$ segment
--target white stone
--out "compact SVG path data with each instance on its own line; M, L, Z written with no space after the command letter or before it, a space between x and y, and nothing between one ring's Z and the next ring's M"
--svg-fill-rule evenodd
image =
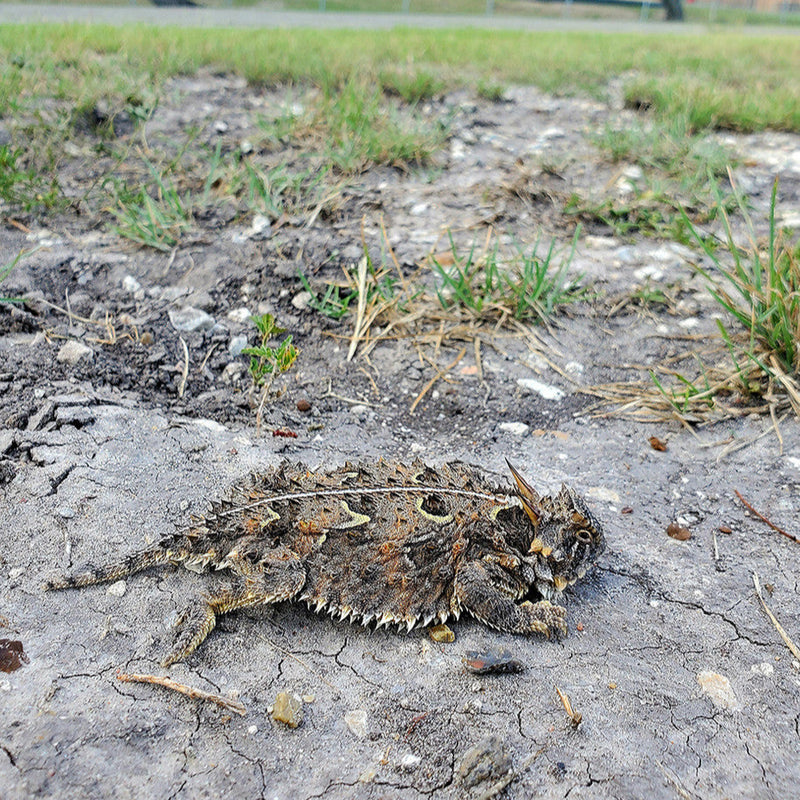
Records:
M529 427L527 424L520 422L504 422L499 425L501 430L518 436L524 436L529 431Z
M74 366L81 360L85 358L91 360L94 354L92 349L86 345L76 340L69 340L60 348L56 358L58 362Z
M293 307L299 310L303 310L307 308L310 302L313 298L313 295L307 291L302 291L293 296L291 303Z
M231 310L227 314L227 319L233 322L242 324L248 322L252 315L249 309L245 307L240 307Z
M724 709L737 709L739 705L729 679L725 676L709 670L703 670L697 674L697 680L700 685L702 690L716 707Z
M118 597L122 597L126 592L127 585L125 580L118 580L106 588L106 593Z
M661 281L664 277L664 273L662 269L651 264L649 264L634 270L634 276L637 280L641 281L649 279L655 281Z
M346 712L344 716L345 722L352 733L360 739L366 738L367 732L367 712L362 709L357 709Z
M618 493L606 487L597 486L595 487L590 487L586 492L588 496L601 501L611 503L616 503L620 502L620 497Z
M126 275L123 280L122 283L123 290L131 294L135 294L141 291L142 287L139 281L131 275Z
M169 310L169 318L172 325L177 331L184 332L206 331L212 329L216 323L213 317L203 310L189 306L178 310Z
M269 218L261 214L256 214L253 219L249 232L249 236L263 236L265 232L269 232L271 228L271 222Z
M237 358L248 345L248 337L245 335L239 335L232 338L229 343L228 348L229 355L233 358Z
M522 378L517 380L517 384L522 388L528 391L537 393L544 398L550 400L558 401L564 398L565 392L559 388L545 383L532 378Z
M763 662L751 665L751 672L755 674L760 675L767 677L773 675L774 671L774 666L767 662Z

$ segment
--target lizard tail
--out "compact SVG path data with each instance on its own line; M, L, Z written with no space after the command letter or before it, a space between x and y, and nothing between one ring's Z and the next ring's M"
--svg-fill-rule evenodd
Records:
M183 561L191 554L188 547L174 549L161 546L132 554L119 561L72 575L63 576L46 581L43 587L45 591L58 589L77 588L107 582L111 582L154 566L179 563Z

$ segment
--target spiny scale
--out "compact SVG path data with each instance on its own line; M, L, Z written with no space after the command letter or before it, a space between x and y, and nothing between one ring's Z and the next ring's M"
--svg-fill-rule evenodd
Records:
M233 489L228 499L212 504L211 513L151 547L107 566L49 582L46 589L74 588L117 579L153 566L179 563L199 573L209 568L230 572L229 584L212 595L196 598L182 614L175 648L164 662L166 666L191 654L213 629L218 615L244 606L301 599L313 610L363 624L413 626L459 617L464 610L491 627L520 634L566 632L563 607L549 603L567 586L583 575L604 549L603 529L580 496L564 485L555 497L540 496L509 463L516 488L494 487L479 469L456 462L437 466L380 461L376 463L350 463L328 472L312 472L300 464L283 464Z

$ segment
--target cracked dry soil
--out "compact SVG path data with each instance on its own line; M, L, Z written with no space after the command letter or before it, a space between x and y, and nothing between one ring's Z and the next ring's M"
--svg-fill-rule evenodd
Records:
M3 525L0 579L2 638L22 642L29 662L0 676L0 796L7 798L201 797L292 798L546 797L595 798L784 798L800 785L800 670L757 601L751 574L758 572L768 602L788 633L800 639L798 546L746 512L733 490L787 531L799 528L800 430L791 418L781 425L782 446L764 419L745 417L691 430L674 422L647 424L593 414L582 386L627 376L625 363L650 363L684 347L678 336L714 331L713 304L687 263L689 251L654 239L619 240L605 229L583 231L574 266L592 282L601 299L573 308L541 342L557 373L527 339L483 333L479 366L472 345L447 379L436 382L412 415L408 408L435 372L407 339L382 343L365 359L345 360L352 317L336 324L291 303L299 291L295 271L327 275L361 255L361 231L371 252L381 253L380 215L399 262L410 269L455 230L459 242L483 241L488 224L529 243L540 229L568 244L574 224L559 213L566 195L615 184L618 166L607 164L586 135L609 121L628 124L633 113L595 102L549 97L529 88L515 88L499 105L457 93L425 109L431 116L455 109L451 138L432 171L369 170L344 193L337 209L306 227L290 223L266 236L253 234L250 219L209 220L171 256L141 250L78 217L23 221L29 235L5 221L0 234L4 253L41 245L4 283L5 294L38 292L24 309L0 304L0 485ZM289 457L317 467L355 458L418 456L433 462L458 457L502 474L506 456L519 463L540 489L566 480L583 492L606 527L608 547L598 569L568 597L570 635L561 642L519 638L490 631L466 618L454 626L455 643L435 644L424 630L405 635L337 624L291 604L231 614L189 660L168 670L175 680L242 700L245 718L157 687L118 682L117 672L158 673L176 610L203 582L186 570L145 572L113 586L43 594L40 583L49 573L106 561L165 534L247 472ZM175 81L148 126L177 134L189 121L226 147L248 136L257 111L285 101L285 91L254 90L229 77L200 76ZM228 350L232 337L253 334L235 309L272 310L294 336L302 354L256 430L244 373ZM781 176L781 199L796 206L800 184L797 136L769 134L720 137L745 158L736 173L763 212L774 175ZM526 667L519 673L478 676L464 672L464 651L506 648ZM648 280L675 293L669 310L607 309ZM268 709L281 690L304 697L304 719L296 730L273 722ZM208 331L177 332L168 315L186 305L206 311L218 324ZM462 345L420 346L434 364L450 364ZM68 297L73 313L88 320L113 315L117 334L58 312ZM66 337L90 348L74 365L58 359ZM517 382L532 378L563 391L548 399ZM575 728L557 697L563 689L583 721ZM675 520L691 529L687 542L665 535ZM191 366L181 398L182 336ZM653 434L668 442L662 453L647 444ZM725 443L752 440L748 446L723 454ZM539 169L541 155L559 170Z

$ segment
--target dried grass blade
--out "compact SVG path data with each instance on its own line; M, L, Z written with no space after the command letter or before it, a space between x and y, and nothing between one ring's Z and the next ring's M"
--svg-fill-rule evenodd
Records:
M798 661L800 661L800 651L785 631L767 605L762 594L758 575L754 571L753 576L753 582L757 596L765 612L768 616L786 645Z
M358 299L357 314L355 322L353 334L348 352L347 361L351 361L357 349L362 333L362 327L367 300L366 293L366 283L368 264L367 256L363 256L358 264Z

